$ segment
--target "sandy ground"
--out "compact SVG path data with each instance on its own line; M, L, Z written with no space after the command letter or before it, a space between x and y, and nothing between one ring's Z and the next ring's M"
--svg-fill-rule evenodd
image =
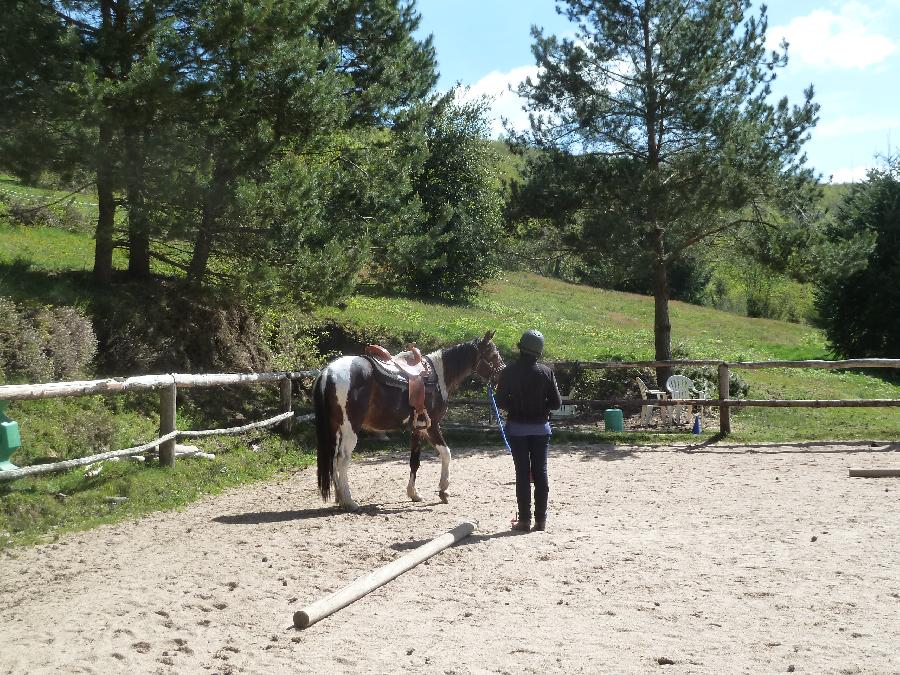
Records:
M423 504L405 501L406 456L356 458L350 476L355 498L367 506L359 513L342 513L319 502L312 469L275 483L252 486L205 499L185 509L65 537L57 543L6 552L0 560L0 673L588 673L611 672L721 673L900 673L900 479L848 479L850 466L900 466L900 444L715 446L693 449L556 446L551 459L551 510L546 533L513 534L508 530L514 507L511 459L495 449L457 451L451 470L451 502L444 506L435 498L439 461L429 456L419 473ZM480 521L475 534L343 610L300 632L291 626L294 611L446 531L468 517Z

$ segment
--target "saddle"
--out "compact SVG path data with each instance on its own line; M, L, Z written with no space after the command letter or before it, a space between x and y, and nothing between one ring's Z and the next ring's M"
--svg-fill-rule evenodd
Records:
M388 385L407 389L410 408L412 409L411 426L412 431L424 431L431 427L431 421L425 406L425 385L434 385L437 381L434 368L427 357L423 357L419 349L413 346L409 351L392 356L389 351L379 345L367 345L363 354L370 360L381 380Z

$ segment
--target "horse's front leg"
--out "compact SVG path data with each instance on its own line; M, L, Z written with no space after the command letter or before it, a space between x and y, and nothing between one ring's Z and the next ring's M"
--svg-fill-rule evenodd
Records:
M444 439L441 431L437 424L433 424L428 431L429 439L432 444L439 455L441 460L441 472L439 484L439 497L443 503L448 503L447 489L449 486L449 469L451 458L451 452Z
M410 448L410 475L407 487L407 494L410 499L415 502L419 502L423 500L418 493L415 485L417 472L420 465L420 437L418 433L413 433L411 437Z

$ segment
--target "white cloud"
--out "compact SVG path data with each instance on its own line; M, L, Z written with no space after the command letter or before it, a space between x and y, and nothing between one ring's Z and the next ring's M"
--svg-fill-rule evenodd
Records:
M866 114L862 115L843 115L831 120L827 120L818 124L814 129L813 134L821 138L832 138L864 134L870 134L874 132L883 132L888 135L893 131L900 132L900 115L883 115Z
M770 47L775 48L784 37L789 42L789 56L807 65L843 69L863 69L882 62L897 50L897 43L877 31L877 14L863 3L853 2L844 5L838 14L825 10L816 10L807 15L794 18L785 26L771 27L768 33Z
M538 66L522 66L507 72L493 71L483 77L465 90L460 91L462 99L466 101L486 96L490 101L493 114L491 132L493 136L498 136L503 133L503 126L501 118L506 118L515 130L520 131L528 129L528 120L527 113L522 109L523 101L510 87L514 89L528 77L536 78L538 71Z
M484 96L490 99L493 114L491 134L495 136L501 135L504 131L502 119L506 119L515 131L525 131L529 129L528 115L523 109L524 100L513 91L529 77L536 81L541 71L537 65L519 66L507 72L492 71L467 88L460 90L461 99L465 101L473 100ZM632 67L623 61L612 64L612 71L620 75L628 75ZM616 92L623 86L613 79L607 84L609 91Z
M851 167L840 167L831 173L831 183L850 183L861 182L866 179L867 171L872 167L860 165Z

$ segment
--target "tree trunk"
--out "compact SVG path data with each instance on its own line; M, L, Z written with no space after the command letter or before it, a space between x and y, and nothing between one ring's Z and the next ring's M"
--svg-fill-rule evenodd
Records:
M188 282L195 286L201 286L204 280L207 268L208 261L212 247L212 224L211 217L207 209L204 210L199 229L195 238L194 248L188 271Z
M98 198L98 217L95 235L95 257L93 273L96 282L102 285L107 285L111 282L113 267L113 240L115 224L115 205L110 147L112 140L112 133L108 125L101 125L99 131L98 163L96 170L96 183Z
M672 359L671 344L671 326L669 314L669 288L667 263L663 248L663 231L658 231L654 237L653 243L654 253L654 289L655 311L654 329L655 339L655 361L666 361ZM672 367L660 367L656 368L657 376L657 382L660 388L664 388L666 382L673 373Z
M143 173L144 163L140 131L132 128L127 130L125 136L126 149L125 156L127 163L125 170L127 184L126 193L128 204L129 259L128 266L129 276L136 278L148 278L150 274L150 242L149 221L146 214L144 199Z
M224 198L227 182L226 173L218 166L214 172L213 180L206 197L200 225L195 238L193 254L188 271L188 282L193 285L198 286L202 285L206 275L208 262L212 249L218 218L223 208Z

